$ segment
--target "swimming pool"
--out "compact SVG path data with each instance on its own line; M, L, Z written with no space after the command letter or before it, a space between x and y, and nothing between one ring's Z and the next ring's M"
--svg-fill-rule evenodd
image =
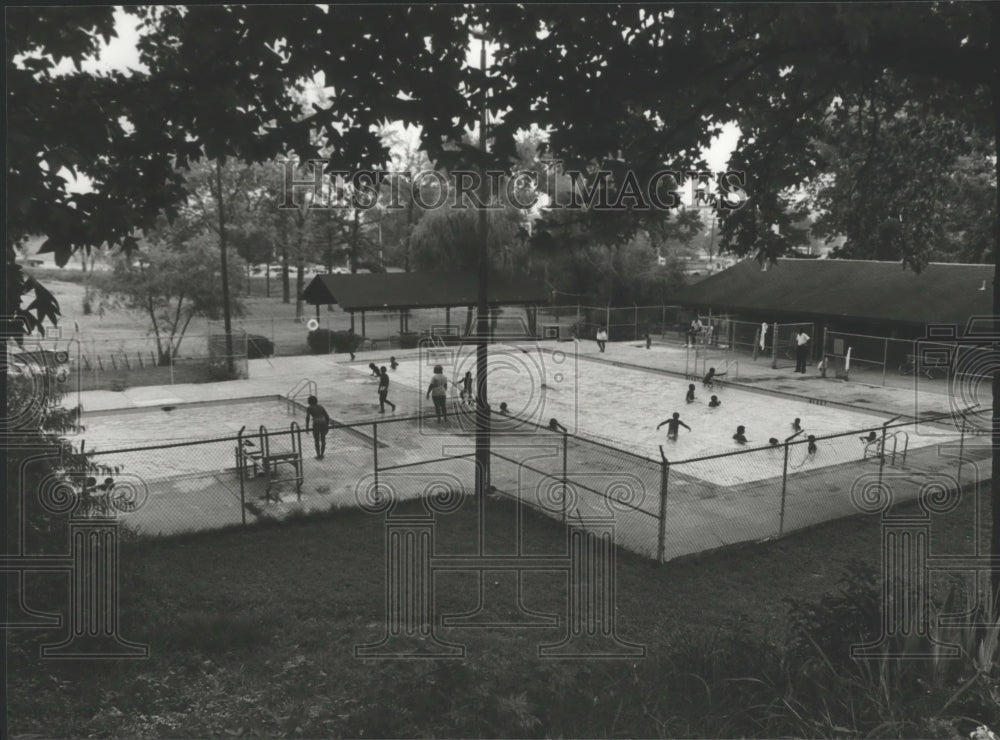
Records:
M733 384L717 383L711 391L700 382L637 367L623 367L573 355L571 345L565 350L546 351L493 345L490 350L489 402L495 410L504 401L513 415L545 425L554 417L572 432L659 461L661 444L668 459L674 462L734 452L746 448L767 447L770 437L783 441L793 433L791 423L798 417L806 434L821 436L853 431L860 433L876 430L889 419L886 415L819 403L792 396L742 389ZM424 396L435 364L441 364L448 379L451 409L459 403L459 382L467 370L475 372L475 348L465 346L406 359L391 373L391 397L405 414L431 406ZM778 449L758 453L685 464L685 472L718 485L736 485L781 475L783 458ZM807 470L861 459L864 448L859 439L821 444L816 456L806 456L804 444L791 448L790 461L796 470ZM958 436L932 432L923 426L919 433L909 431L908 449L942 443ZM691 430L681 428L677 441L667 441L666 428L655 428L676 411ZM741 447L732 438L738 425L746 428L747 445ZM695 401L689 404L684 399L690 384L694 385ZM722 404L715 408L707 406L711 395L717 395ZM350 365L358 373L370 373L364 363ZM808 385L806 392L822 389Z
M243 426L255 433L263 423L271 431L285 430L294 419L304 426L304 406L276 395L239 399L83 412L81 419L86 430L72 437L74 441L85 440L87 449L110 449L235 436Z

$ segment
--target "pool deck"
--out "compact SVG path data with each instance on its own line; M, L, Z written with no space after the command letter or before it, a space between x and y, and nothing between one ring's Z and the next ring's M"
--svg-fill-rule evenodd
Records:
M119 391L90 391L68 393L64 405L82 404L86 411L93 411L275 395L284 395L303 378L311 378L319 384L321 398L328 396L330 387L337 388L359 375L357 368L366 368L369 362L386 365L391 353L401 362L417 358L421 350L383 350L358 353L354 362L342 354L277 357L249 361L249 379L214 383L137 387ZM943 393L867 385L862 383L819 377L812 365L804 376L789 369L772 369L767 358L757 362L741 357L738 376L727 381L748 390L772 391L805 400L817 398L861 410L875 411L887 415L915 416L927 412L942 413L952 411L952 397ZM540 342L544 351L575 351L580 359L684 375L689 355L682 346L654 342L650 350L636 342L608 343L605 353L600 353L594 342ZM380 417L367 396L364 402L344 404L341 421L371 420Z
M859 512L850 494L853 483L878 472L877 461L860 462L823 466L790 475L784 517L780 512L781 476L726 487L686 476L682 464L672 468L667 513L666 560L744 541L764 539L795 529ZM358 354L352 363L347 355L281 357L250 361L250 379L229 382L132 388L120 392L92 391L66 397L66 405L82 404L86 412L267 396L283 396L305 377L316 381L320 398L336 420L345 423L386 419L377 411L374 382L365 375L368 363L387 364L390 353L401 363L415 363L420 350L383 350ZM281 503L241 507L235 475L158 483L152 495L176 514L165 522L161 505L136 514L134 521L149 532L167 534L191 529L191 518L180 515L190 501L204 528L239 523L245 511L247 520L286 516L292 512L356 506L371 480L372 455L363 441L345 442L343 455L316 462L310 455L311 439L304 435L306 483L301 500L285 485ZM884 416L952 411L949 396L818 377L811 366L806 375L771 368L768 360L741 362L738 378L727 378L735 387L807 401L816 399ZM545 342L544 351L576 352L580 360L682 376L690 357L684 348L656 343L648 350L638 342L610 343L602 354L593 342ZM904 465L884 467L895 501L914 500L930 477L949 482L954 462L934 446L911 450ZM389 424L385 431L393 449L379 459L382 465L431 459L444 443L469 446L472 437L455 426L442 436L426 436ZM618 509L615 513L618 542L629 549L656 558L657 518ZM967 436L962 483L967 486L976 478L988 481L990 450L987 439ZM390 396L400 405L399 414L411 415L431 408L420 389L397 384ZM525 498L536 484L498 465L492 479L498 490ZM397 491L402 498L421 495L420 466L399 474ZM470 478L468 460L436 464L434 474L451 474L467 488ZM568 517L599 514L605 501L594 496L579 499ZM219 512L203 508L210 488L218 492ZM656 497L643 508L658 511L659 488L653 481L646 494ZM637 393L627 413L643 414L647 402ZM258 501L260 482L252 480L246 489L246 501ZM589 414L600 425L599 408ZM394 480L391 472L382 477L383 482Z

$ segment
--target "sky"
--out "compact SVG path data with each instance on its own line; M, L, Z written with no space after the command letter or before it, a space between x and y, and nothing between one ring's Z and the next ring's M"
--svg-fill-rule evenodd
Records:
M97 58L86 62L82 65L84 70L94 72L144 70L139 61L137 46L139 35L137 18L117 7L114 14L116 34L107 45L101 41L102 49ZM739 128L734 124L727 124L720 135L716 136L711 146L703 152L712 172L721 172L725 170L730 156L739 138ZM75 180L67 171L62 175L68 180L72 191L82 192L89 189L87 181ZM471 66L478 66L480 53L478 42L470 42L467 60ZM62 64L57 68L57 72L68 72L72 70L72 64L65 59ZM407 136L418 137L418 132L411 128ZM487 64L489 64L492 50L487 46Z

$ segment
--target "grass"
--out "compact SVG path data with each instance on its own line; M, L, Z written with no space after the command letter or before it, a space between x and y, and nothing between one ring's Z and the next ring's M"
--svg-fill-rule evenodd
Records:
M122 636L150 644L151 658L139 661L40 661L37 646L58 636L23 630L12 634L8 715L11 732L56 736L173 737L202 736L619 736L860 735L885 722L883 704L868 706L823 675L807 681L782 655L790 624L787 599L818 600L858 561L879 563L879 520L871 517L841 520L765 544L744 546L661 566L620 551L618 555L618 636L648 647L645 660L609 661L539 660L536 645L561 640L562 628L440 628L441 639L466 644L466 658L455 661L358 660L354 646L379 641L385 629L384 523L379 517L343 510L284 523L127 544L122 548ZM437 519L437 553L474 552L478 520L473 500ZM531 573L522 578L523 603L532 610L565 615L565 580L556 573ZM436 614L473 610L480 594L474 573L449 573L436 577ZM969 498L955 511L934 521L932 550L956 551L972 537L968 524L976 500ZM557 523L528 512L522 526L525 553L559 553L566 536ZM518 521L509 501L489 500L488 550L509 552ZM486 616L499 621L508 619L516 582L500 572L486 578ZM926 736L930 724L913 724L935 704L894 707L891 722L875 735ZM846 722L849 704L856 715L846 734L830 729ZM64 583L54 576L37 575L31 583ZM422 505L411 502L400 513L420 514ZM40 596L34 608L53 607Z

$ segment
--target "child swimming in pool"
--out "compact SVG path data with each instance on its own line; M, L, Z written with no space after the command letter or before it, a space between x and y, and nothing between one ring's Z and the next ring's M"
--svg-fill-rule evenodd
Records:
M800 418L795 418L791 425L793 433L799 433L802 431L801 420Z
M693 403L695 400L695 384L689 384L687 393L685 399L687 403Z
M712 395L709 402L708 406L711 408L716 408L721 406L721 402L716 395Z
M726 373L716 373L715 367L711 367L706 374L703 379L703 385L711 390L714 386L713 379L726 375Z
M374 362L370 362L368 367L371 371L371 377L381 377L381 372L380 374L379 369Z
M733 440L739 444L744 445L749 441L745 435L745 426L741 425L737 427L736 433L733 436Z
M679 427L682 426L690 432L691 428L681 420L678 412L674 412L671 418L660 423L656 428L658 430L666 424L668 428L667 439L673 441L677 440L679 432Z
M816 444L814 435L809 435L807 438L808 442L807 449L807 455L811 457L816 455L818 448Z

